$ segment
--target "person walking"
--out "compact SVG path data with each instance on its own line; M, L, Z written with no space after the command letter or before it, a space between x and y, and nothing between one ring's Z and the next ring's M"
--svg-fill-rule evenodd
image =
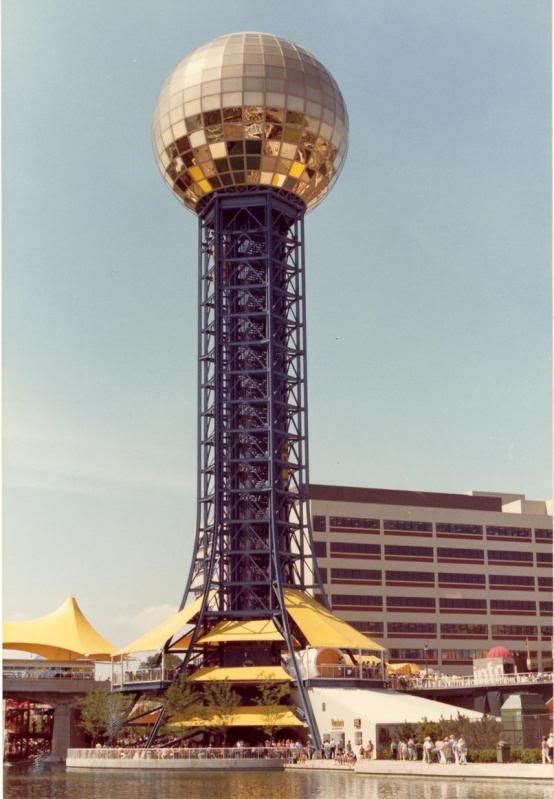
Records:
M400 760L404 761L408 759L408 746L406 741L405 740L401 740L399 746Z
M398 743L394 738L391 742L390 748L391 754L391 759L393 760L397 760L398 758Z
M452 747L450 739L448 737L443 740L443 746L441 750L441 763L446 764L450 763L452 758Z
M367 745L366 750L366 755L367 759L371 759L373 758L374 746L372 741L370 740Z
M457 756L456 760L459 765L467 765L467 745L465 739L461 735L457 742L456 749Z
M542 763L544 764L551 763L552 760L549 754L548 740L546 736L542 737L541 745Z
M437 762L442 763L446 762L445 761L443 757L442 751L444 746L444 741L440 740L442 739L437 739L435 746L435 753Z
M434 745L432 740L429 736L425 738L423 745L423 762L428 763L432 763L432 754L434 749Z
M413 738L409 737L407 744L407 759L411 761L417 760L417 753L416 744Z
M554 758L554 731L551 731L549 735L547 740L548 750L548 756L550 760L550 762L552 762Z

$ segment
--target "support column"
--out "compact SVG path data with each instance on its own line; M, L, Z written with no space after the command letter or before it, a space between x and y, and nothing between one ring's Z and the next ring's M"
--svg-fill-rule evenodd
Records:
M53 728L52 737L51 750L46 762L65 762L67 755L67 751L70 745L71 735L72 714L71 712L73 700L70 699L66 700L57 700L52 703L54 710Z

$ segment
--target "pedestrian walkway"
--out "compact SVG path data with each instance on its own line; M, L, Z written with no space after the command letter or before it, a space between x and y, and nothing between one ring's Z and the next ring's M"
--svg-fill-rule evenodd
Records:
M356 774L378 776L438 778L454 778L458 780L475 779L482 779L486 780L499 779L541 781L545 780L551 781L554 777L554 765L511 763L506 764L492 763L472 763L462 766L446 764L429 764L418 761L366 760L359 761L353 766L330 765L330 761L320 760L313 760L293 765L286 765L285 769L314 769L353 770Z

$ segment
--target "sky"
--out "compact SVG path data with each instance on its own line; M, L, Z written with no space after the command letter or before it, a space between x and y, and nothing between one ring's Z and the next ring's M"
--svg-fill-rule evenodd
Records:
M3 554L5 619L24 619L46 614L73 594L98 631L121 646L177 608L188 572L196 514L196 218L177 202L158 175L150 139L151 118L163 81L183 55L213 38L232 31L259 30L290 38L320 59L339 83L350 114L350 148L343 173L324 202L306 218L310 464L312 482L433 491L505 490L542 500L550 496L550 3L545 0L357 0L353 2L190 0L3 0Z

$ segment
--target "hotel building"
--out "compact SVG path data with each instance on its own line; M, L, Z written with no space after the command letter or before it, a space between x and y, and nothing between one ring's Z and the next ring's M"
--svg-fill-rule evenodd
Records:
M535 669L550 670L552 665L552 503L527 500L524 495L483 492L456 494L332 486L311 484L310 497L315 549L323 581L333 611L387 648L389 662L410 661L451 674L471 673L473 658L482 656L494 645L504 645L514 653L518 671L527 671L528 651Z

